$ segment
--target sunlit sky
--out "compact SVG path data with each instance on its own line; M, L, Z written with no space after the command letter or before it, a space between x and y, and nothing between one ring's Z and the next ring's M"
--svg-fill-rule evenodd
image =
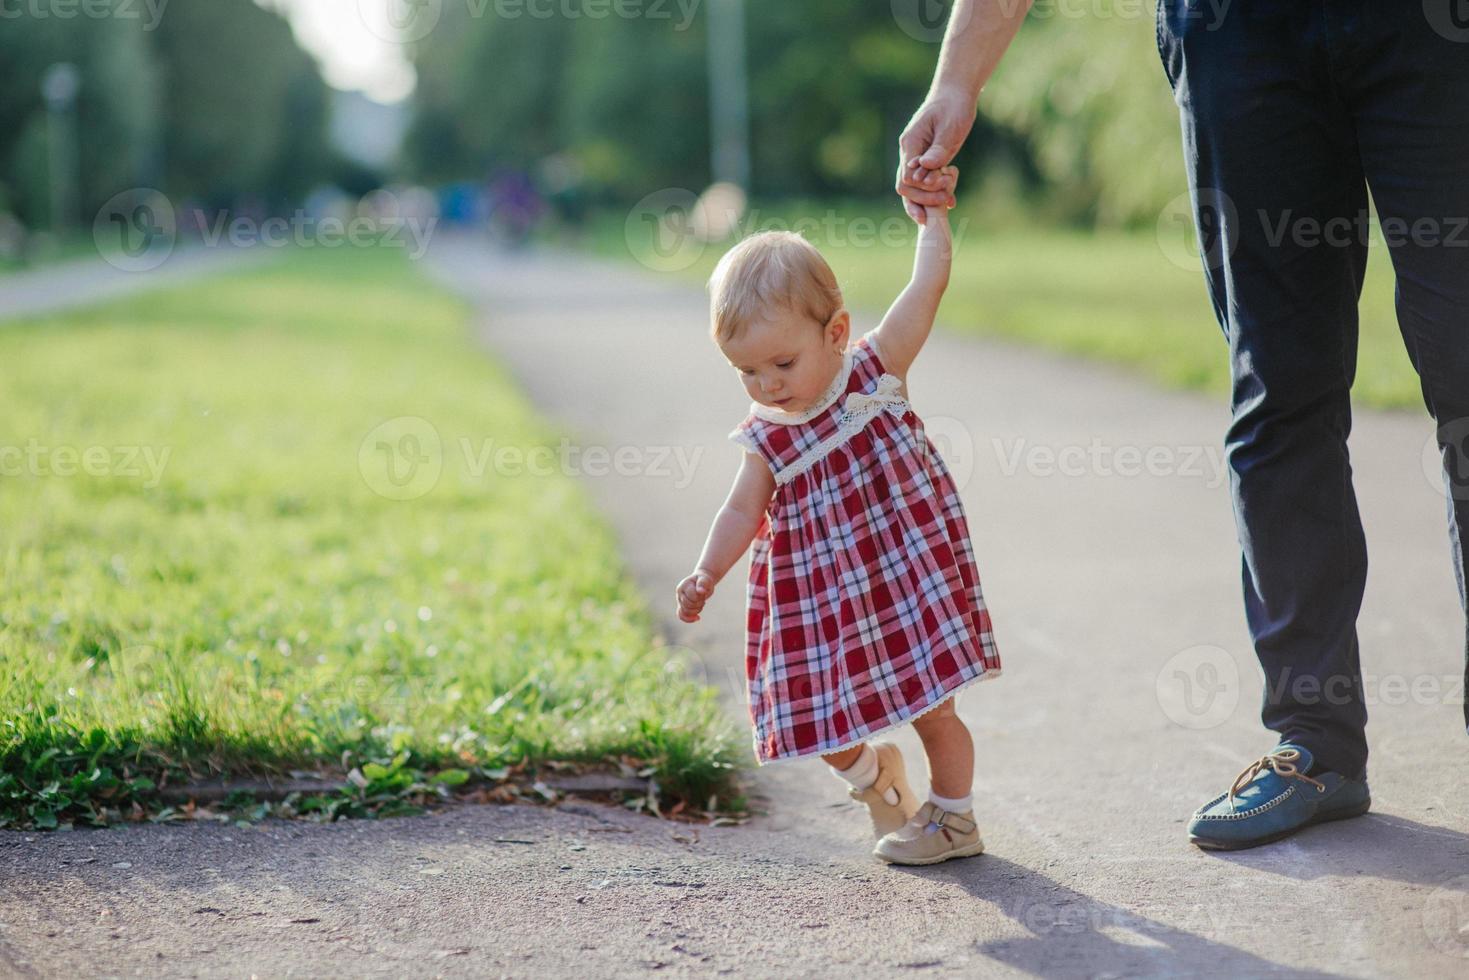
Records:
M278 8L287 14L299 41L320 63L325 80L336 89L361 90L376 101L390 103L399 101L411 93L416 81L414 70L404 56L404 46L384 39L370 29L364 11L369 16L391 0L258 0L262 6Z

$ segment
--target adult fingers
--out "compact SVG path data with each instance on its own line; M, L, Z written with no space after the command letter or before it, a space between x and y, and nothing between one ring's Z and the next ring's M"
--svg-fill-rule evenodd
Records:
M903 155L898 164L895 184L895 188L900 194L905 186L914 186L914 172L911 166L911 160L907 155Z
M926 179L932 178L933 173L948 165L957 151L957 147L953 147L939 140L935 140L918 159L919 166L923 171Z
M910 161L924 152L932 141L933 131L933 123L931 113L925 108L920 108L899 137L900 163L899 168L900 172L907 168Z
M937 124L937 119L933 105L926 103L919 107L899 137L898 183L912 179L911 169L912 161L929 149L933 141Z

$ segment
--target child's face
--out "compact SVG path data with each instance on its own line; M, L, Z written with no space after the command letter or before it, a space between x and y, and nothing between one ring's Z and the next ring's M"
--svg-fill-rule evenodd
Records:
M759 403L789 412L800 412L814 403L832 381L840 366L849 328L849 314L840 309L826 325L819 327L810 319L791 311L774 312L769 319L750 324L736 339L721 344L721 350L737 372L751 398Z

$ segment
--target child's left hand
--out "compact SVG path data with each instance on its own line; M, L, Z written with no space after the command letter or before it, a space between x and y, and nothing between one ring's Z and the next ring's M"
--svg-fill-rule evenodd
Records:
M694 622L699 619L705 603L713 593L715 581L712 575L702 568L698 568L678 584L676 591L678 617L685 622Z

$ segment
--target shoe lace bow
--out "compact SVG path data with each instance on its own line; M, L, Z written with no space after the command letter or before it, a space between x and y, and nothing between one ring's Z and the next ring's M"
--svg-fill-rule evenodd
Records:
M1272 770L1281 777L1300 779L1315 786L1320 792L1325 790L1324 783L1308 776L1299 770L1297 764L1301 758L1300 750L1293 748L1271 750L1244 768L1235 779L1228 793L1229 805L1233 808L1236 796L1253 781L1256 775L1268 769Z

